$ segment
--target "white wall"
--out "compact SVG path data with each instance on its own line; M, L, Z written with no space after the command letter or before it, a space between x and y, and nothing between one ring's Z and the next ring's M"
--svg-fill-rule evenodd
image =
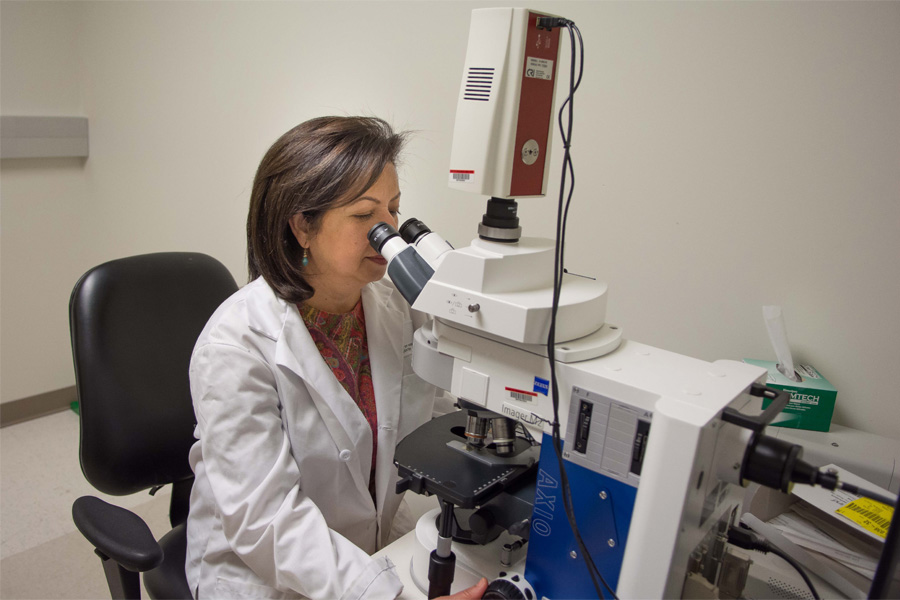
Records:
M91 221L91 186L81 159L55 159L33 160L0 160L0 400L5 402L73 385L74 381L68 337L67 299L79 271L97 255L107 251L99 239L94 251L89 250L85 225ZM79 23L83 7L76 3L1 2L0 9L0 111L4 115L64 116L89 114L84 106L79 55Z
M816 365L839 389L836 422L895 438L900 421L894 374L900 362L900 267L900 3L522 2L574 19L586 38L585 78L576 100L574 147L577 186L570 221L567 262L572 270L598 275L610 283L609 320L622 326L629 338L702 358L773 358L761 317L762 304L782 304L797 359ZM471 8L506 2L82 2L0 2L2 30L1 114L75 114L90 117L91 156L88 160L5 160L2 164L2 301L2 402L72 385L66 309L70 289L82 271L104 260L137 253L178 249L214 254L244 281L244 218L254 169L269 143L295 123L322 114L374 114L417 132L403 168L404 216L418 216L459 246L467 243L483 210L483 200L448 190L445 185L453 118ZM522 201L520 213L527 235L551 235L554 201ZM549 189L558 186L558 152Z

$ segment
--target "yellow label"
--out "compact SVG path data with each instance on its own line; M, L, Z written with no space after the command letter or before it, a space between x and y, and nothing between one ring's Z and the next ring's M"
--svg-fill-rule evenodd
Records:
M872 533L882 538L886 537L894 512L893 508L882 503L866 498L859 498L838 509L837 512Z

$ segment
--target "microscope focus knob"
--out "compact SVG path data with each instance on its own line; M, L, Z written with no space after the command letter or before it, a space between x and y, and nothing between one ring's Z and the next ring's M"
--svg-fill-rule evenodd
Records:
M532 588L521 576L516 574L510 575L501 573L501 578L493 580L488 586L482 598L485 600L535 600L536 596Z

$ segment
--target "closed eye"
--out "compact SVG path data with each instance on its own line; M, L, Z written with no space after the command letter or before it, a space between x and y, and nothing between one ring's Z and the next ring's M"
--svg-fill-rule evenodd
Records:
M374 217L375 213L371 212L361 214L357 214L351 215L355 218L361 221L365 221L370 219ZM398 207L397 209L389 209L388 211L391 216L396 220L401 214L401 213Z

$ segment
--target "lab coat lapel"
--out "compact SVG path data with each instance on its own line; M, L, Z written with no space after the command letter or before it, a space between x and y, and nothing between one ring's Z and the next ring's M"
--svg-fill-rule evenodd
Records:
M376 282L363 288L362 300L365 313L369 353L378 418L378 446L376 472L376 497L378 513L381 518L386 495L395 491L388 488L395 470L393 459L399 425L401 385L403 373L403 345L405 328L411 330L412 325L404 313L390 305L389 300L394 292L393 288ZM381 523L382 529L389 524Z
M287 304L283 329L276 342L275 363L294 372L304 381L315 406L339 450L350 449L353 453L350 460L346 462L359 491L368 497L368 481L370 470L372 445L370 428L362 412L334 376L330 368L322 358L296 308Z

